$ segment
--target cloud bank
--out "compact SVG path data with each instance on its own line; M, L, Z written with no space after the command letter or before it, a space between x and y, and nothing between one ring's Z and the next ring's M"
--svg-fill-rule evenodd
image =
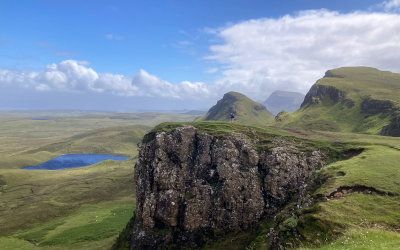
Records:
M395 11L400 5L400 0L385 1L382 6L385 12L364 12L342 13L326 10L305 11L277 18L268 18L249 20L210 30L211 41L219 40L211 45L206 59L212 61L213 68L209 71L216 76L216 80L210 83L187 81L172 83L143 70L131 77L119 74L97 72L87 62L68 60L49 65L41 71L21 71L0 69L0 86L27 89L39 92L53 92L105 93L117 96L156 98L185 101L200 100L209 100L210 104L227 91L239 91L259 100L263 100L274 90L289 90L307 92L310 86L329 69L345 66L369 66L400 72L400 15Z
M122 96L135 96L158 97L177 99L185 99L206 97L210 94L208 86L205 83L184 81L177 84L173 84L169 82L152 75L144 70L140 70L133 78L118 74L104 73L100 73L91 68L87 62L71 60L66 60L56 64L48 65L42 72L27 72L4 70L0 70L0 86L12 86L18 88L32 89L38 91L52 91L109 93Z
M265 98L266 94L277 89L292 90L304 92L328 69L345 66L369 66L396 71L400 71L400 19L400 15L393 13L369 13L358 12L346 14L325 10L304 11L294 15L289 15L278 18L268 18L245 21L217 30L217 35L222 42L210 47L211 54L207 58L218 62L222 65L222 77L216 81L220 88L238 90L257 98Z

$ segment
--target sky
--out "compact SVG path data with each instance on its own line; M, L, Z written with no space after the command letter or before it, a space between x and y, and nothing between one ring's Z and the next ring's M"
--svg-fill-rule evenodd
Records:
M263 101L275 90L295 91L304 93L329 69L345 66L369 66L400 73L400 0L375 1L369 0L339 0L335 1L315 0L221 0L217 1L203 0L106 1L50 0L1 0L0 5L0 110L19 109L72 109L114 111L124 112L150 110L171 110L196 109L205 110L229 91L239 91L258 101Z

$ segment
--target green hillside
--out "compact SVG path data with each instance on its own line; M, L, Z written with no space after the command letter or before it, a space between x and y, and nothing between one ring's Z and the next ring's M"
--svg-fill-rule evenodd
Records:
M294 128L293 127L306 129L336 131L400 136L400 74L380 70L366 67L345 67L327 71L324 77L316 82L312 87L306 96L300 110L291 115L279 120L282 126Z
M246 96L237 92L229 92L224 95L222 99L217 102L217 104L213 106L201 120L205 120L208 121L212 120L217 121L229 121L229 117L231 113L235 113L235 122L243 124L248 124L261 126L265 126L273 121L273 116L263 105L252 100Z

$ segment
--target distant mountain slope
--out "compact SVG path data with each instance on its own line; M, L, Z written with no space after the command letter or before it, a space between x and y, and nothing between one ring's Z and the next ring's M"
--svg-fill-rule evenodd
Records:
M275 115L282 111L292 112L295 111L300 108L300 106L304 99L305 95L301 93L296 92L284 91L277 90L272 93L267 99L264 103L264 104L267 108L269 110Z
M400 74L389 72L367 67L345 67L327 71L324 77L316 82L307 94L301 106L301 109L281 122L288 127L296 127L319 130L355 132L396 136L400 136Z
M246 96L237 92L229 92L224 95L222 99L218 101L216 105L213 106L201 120L208 120L229 121L229 115L234 112L235 116L235 121L239 123L245 124L260 125L265 125L273 121L273 117L272 113L267 110L263 105L252 100Z

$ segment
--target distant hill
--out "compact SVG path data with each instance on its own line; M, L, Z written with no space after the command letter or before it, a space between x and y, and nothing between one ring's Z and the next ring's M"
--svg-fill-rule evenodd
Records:
M396 136L400 136L400 74L389 72L367 67L345 67L327 71L324 77L316 82L307 94L301 106L300 110L289 116L281 121L285 126L319 130L355 132Z
M304 99L305 95L301 93L296 92L284 91L277 90L272 93L263 104L265 105L265 107L275 115L282 111L292 112L295 111L300 108L300 106Z
M258 125L265 125L273 121L273 115L261 104L252 100L246 96L240 93L236 92L229 92L224 95L222 99L218 101L216 105L213 106L201 120L208 120L229 121L229 115L234 112L235 116L235 121L239 123L245 124Z

